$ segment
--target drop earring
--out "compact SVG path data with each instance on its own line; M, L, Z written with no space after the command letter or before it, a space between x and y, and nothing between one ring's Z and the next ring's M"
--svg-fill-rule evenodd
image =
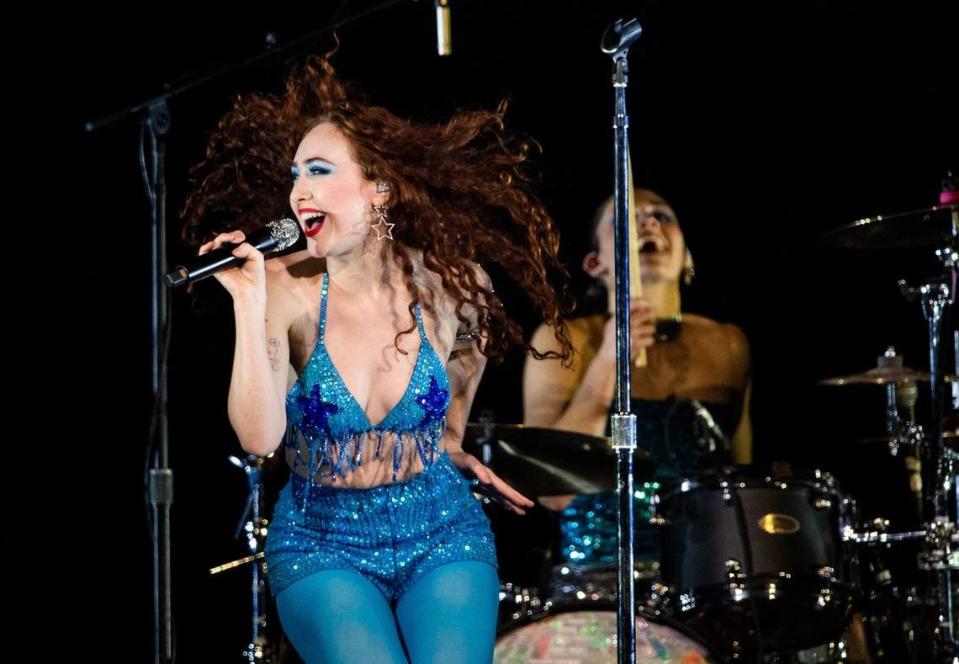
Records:
M685 247L682 271L682 278L684 285L689 286L692 282L695 276L695 268L692 255L688 247Z
M374 218L378 221L370 227L377 233L377 240L387 239L393 241L392 230L396 224L388 222L388 206L372 204L371 208Z

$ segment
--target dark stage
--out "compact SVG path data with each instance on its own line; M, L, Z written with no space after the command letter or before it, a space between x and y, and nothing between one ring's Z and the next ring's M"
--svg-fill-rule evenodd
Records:
M866 251L826 249L818 241L824 232L861 218L936 205L945 173L959 169L957 3L809 2L805 3L559 2L452 0L453 56L436 56L433 3L399 2L341 27L335 64L341 77L358 82L374 102L415 120L442 121L458 109L490 108L509 98L508 126L539 141L540 194L562 231L562 251L581 296L587 283L578 266L589 245L591 214L612 188L610 59L598 49L602 30L617 16L638 16L645 33L630 53L630 131L636 182L658 190L674 203L696 261L697 281L684 292L684 309L739 324L752 344L754 452L759 464L781 461L833 471L867 516L902 514L906 477L882 445L855 441L883 434L883 388L816 386L819 379L867 370L893 344L909 366L927 371L926 329L918 304L904 301L895 280L925 277L938 269L929 247ZM377 4L358 1L277 7L226 5L169 8L153 22L138 9L59 9L53 42L62 55L56 87L72 103L56 112L52 146L43 149L44 206L71 217L71 226L54 230L66 250L53 298L71 384L67 413L45 412L41 419L69 418L76 432L68 466L80 473L83 495L59 495L59 518L43 517L44 531L66 562L52 572L51 598L53 643L34 644L35 661L45 661L48 648L88 652L90 661L145 662L151 659L151 550L142 485L150 425L150 221L137 161L138 125L133 116L88 134L83 123L163 93L163 83L239 62L263 50L265 35L274 35L277 48ZM175 477L173 534L176 653L179 664L239 662L248 637L248 567L211 577L208 568L245 555L244 544L232 536L246 497L245 477L226 458L241 451L225 417L233 327L229 299L210 279L191 297L175 292L169 371L170 455ZM168 170L171 259L185 255L177 240L188 166L201 158L207 136L236 93L279 87L291 59L284 56L219 76L171 100ZM496 422L521 422L521 356L517 352L486 370L472 413L488 411ZM496 288L528 333L536 326L523 295L500 278ZM309 41L297 54L326 51L332 42L329 31ZM920 389L920 421L928 416L928 395ZM77 242L68 229L79 228L95 242ZM266 478L274 492L283 478L279 469ZM501 540L504 556L523 557ZM37 492L49 491L27 468ZM506 523L503 533L525 530Z

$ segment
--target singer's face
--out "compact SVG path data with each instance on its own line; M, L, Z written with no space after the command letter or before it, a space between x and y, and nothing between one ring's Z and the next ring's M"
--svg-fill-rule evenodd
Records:
M644 282L669 281L678 281L682 270L685 242L675 214L669 204L655 193L645 189L635 189L636 222L639 250L638 257L641 277ZM597 254L608 287L612 287L614 279L614 230L613 226L614 212L612 200L606 206L596 231L598 249Z
M371 204L385 202L386 194L376 194L375 184L366 178L352 154L348 140L334 124L321 123L308 132L299 145L291 169L293 184L290 195L291 207L306 235L308 252L315 257L344 256L360 248L369 234Z

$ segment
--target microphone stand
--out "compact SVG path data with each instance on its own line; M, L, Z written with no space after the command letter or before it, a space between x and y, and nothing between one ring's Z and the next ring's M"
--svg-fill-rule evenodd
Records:
M602 34L601 49L613 58L614 118L614 168L615 180L614 197L616 356L617 371L616 412L611 415L612 444L617 456L618 534L619 547L617 625L617 660L619 664L635 664L636 610L634 568L634 498L633 457L636 450L636 417L631 411L630 394L630 373L629 248L628 234L629 222L629 173L628 116L626 112L626 89L628 81L627 55L629 47L641 34L642 30L635 18L626 22L619 18Z
M85 123L84 130L90 133L109 127L129 117L140 117L140 163L151 208L151 355L153 411L147 452L148 468L146 480L152 538L153 644L153 664L172 664L174 657L171 569L172 554L171 531L171 516L173 497L173 471L169 463L168 418L168 352L171 335L170 302L165 288L161 288L161 271L167 265L166 174L167 135L171 124L171 115L168 102L209 82L269 60L291 57L294 52L305 51L319 38L339 28L398 4L403 0L386 0L381 3L304 35L279 48L275 46L275 34L266 34L266 50L239 63L185 75L163 85L164 93ZM150 151L145 155L143 141L148 139Z
M154 642L154 664L173 662L171 563L171 511L173 500L173 471L169 464L168 420L168 358L171 311L166 289L160 288L160 271L167 262L166 239L167 235L165 158L170 121L169 111L165 98L160 98L150 106L149 114L141 120L141 135L150 138L152 168L144 168L143 172L151 207L151 334L152 391L154 406L148 453L150 467L147 481L151 520L153 576ZM141 141L141 165L145 167L145 158Z

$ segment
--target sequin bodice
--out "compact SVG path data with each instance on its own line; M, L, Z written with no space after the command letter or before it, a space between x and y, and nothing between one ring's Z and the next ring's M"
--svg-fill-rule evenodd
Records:
M381 453L392 453L394 482L407 445L413 445L424 467L432 464L438 456L440 441L445 430L447 409L450 403L449 384L445 367L428 340L419 304L414 309L421 343L409 383L401 399L378 424L373 424L346 385L332 361L325 345L326 320L329 285L328 274L323 274L318 339L313 352L286 399L288 429L285 443L293 452L292 470L304 467L309 476L334 481L355 469L362 462L364 445L375 445L374 457L379 459ZM392 446L391 452L383 446Z

